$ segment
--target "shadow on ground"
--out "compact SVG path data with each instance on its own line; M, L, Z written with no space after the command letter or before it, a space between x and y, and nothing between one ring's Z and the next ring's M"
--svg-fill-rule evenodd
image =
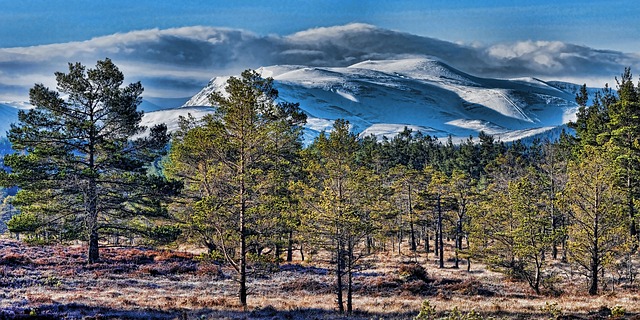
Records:
M81 304L72 303L68 304L54 304L44 305L34 308L0 308L0 319L107 319L209 319L327 319L412 319L417 315L417 311L401 313L377 313L357 311L350 315L342 315L334 310L318 309L313 308L289 310L278 310L269 306L262 308L246 311L239 310L189 309L177 309L165 311L148 309L133 309L127 310L88 306ZM540 313L526 314L501 311L496 313L483 314L484 317L502 319L544 319L549 318L549 314ZM600 311L581 315L562 315L555 319L610 319L612 314ZM627 315L619 319L640 319L640 315ZM447 313L437 314L437 318L446 317Z

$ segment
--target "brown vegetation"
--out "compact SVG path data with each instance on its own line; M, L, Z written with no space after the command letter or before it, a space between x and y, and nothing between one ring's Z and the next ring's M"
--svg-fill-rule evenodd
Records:
M88 264L84 256L86 249L79 246L28 246L12 240L0 240L0 319L50 319L55 318L78 319L109 319L122 318L145 319L216 319L220 318L239 319L253 318L274 319L341 318L335 309L332 272L328 264L297 262L280 266L280 270L261 279L252 281L249 299L249 309L245 311L237 300L236 284L229 276L232 271L211 261L202 261L190 253L139 248L104 248L101 262ZM439 316L447 316L455 307L462 313L474 310L481 315L499 318L525 318L540 319L554 317L595 319L608 317L617 305L624 310L629 319L640 312L638 288L609 288L609 293L594 298L584 293L585 279L576 274L571 277L572 281L556 283L556 294L537 295L525 284L487 270L481 265L474 266L471 272L453 268L437 269L437 261L426 261L425 256L411 257L378 254L369 257L369 268L354 274L354 319L386 318L407 319L417 315L423 301L428 300Z

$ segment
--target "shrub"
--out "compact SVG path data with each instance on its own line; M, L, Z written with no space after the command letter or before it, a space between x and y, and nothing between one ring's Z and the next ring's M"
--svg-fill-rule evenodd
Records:
M559 307L557 302L551 302L553 303L545 302L545 306L541 308L541 311L545 312L551 315L552 319L557 319L561 317L563 313L562 309Z
M62 286L62 281L58 278L55 276L51 275L42 281L42 284L45 286L59 287Z
M416 280L428 281L428 275L426 270L420 265L416 263L412 263L410 264L405 264L400 266L399 271L399 276L403 279L407 281Z
M28 264L32 262L29 258L21 254L15 253L9 253L0 258L0 264L3 265L19 265Z
M615 305L611 310L611 316L614 317L622 317L624 316L626 312L625 308L619 305Z
M414 320L431 320L436 319L436 311L435 307L431 306L429 300L424 300L422 303L421 308L419 313L415 318L414 316Z
M206 262L223 263L226 261L223 253L219 251L211 251L213 252L206 253L202 253L195 257L194 256L194 260L201 262Z
M224 277L224 273L223 275L222 269L219 265L209 262L200 262L197 267L196 274L202 276L211 276L217 279L225 278Z

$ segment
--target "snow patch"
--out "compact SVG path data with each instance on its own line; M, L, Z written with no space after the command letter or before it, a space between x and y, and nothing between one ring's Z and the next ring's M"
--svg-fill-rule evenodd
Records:
M297 102L309 118L305 131L305 141L310 142L319 132L331 130L334 119L342 118L349 121L353 131L366 135L373 134L378 137L395 135L407 126L418 131L431 130L432 135L464 140L483 131L488 134L500 135L507 139L535 134L542 128L559 126L575 118L576 106L573 94L552 83L530 78L511 80L491 79L475 77L455 69L440 61L424 57L416 58L360 62L345 68L327 68L292 65L280 65L258 68L260 75L273 77L275 86L280 94L280 101ZM228 77L215 77L204 89L189 100L183 107L210 105L208 98L213 91L223 92Z
M360 137L365 137L373 135L379 140L383 139L383 137L392 138L404 131L405 128L411 130L415 133L419 132L425 135L438 136L447 136L444 132L427 127L405 124L378 123L370 126L364 130L360 133Z
M336 90L335 92L339 95L346 99L356 103L359 102L357 98L353 95L347 92L340 90Z

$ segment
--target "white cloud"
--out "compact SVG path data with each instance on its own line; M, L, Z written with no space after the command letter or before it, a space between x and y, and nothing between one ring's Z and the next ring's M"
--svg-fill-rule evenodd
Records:
M198 91L213 76L240 72L244 69L277 64L290 64L320 66L347 66L361 61L416 56L433 56L454 67L477 76L506 78L529 76L547 79L583 79L597 82L589 85L598 86L611 81L628 66L640 70L640 55L596 49L559 42L537 41L525 41L508 44L499 44L487 47L476 43L470 46L383 29L364 24L350 24L342 26L310 29L287 36L260 36L248 31L200 26L160 30L156 29L137 31L95 38L87 41L19 48L0 49L0 101L6 96L27 95L29 87L38 81L53 87L54 71L65 71L67 63L79 61L88 66L94 65L97 60L109 57L120 67L130 81L141 80L146 88L145 94L152 96L188 96Z

